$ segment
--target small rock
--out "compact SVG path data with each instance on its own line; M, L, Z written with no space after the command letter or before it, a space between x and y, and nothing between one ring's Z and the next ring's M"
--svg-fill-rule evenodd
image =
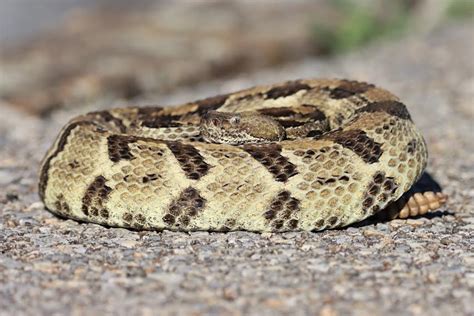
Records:
M136 247L138 243L136 240L126 239L118 239L120 240L116 241L118 245L128 248L136 248Z
M38 201L33 203L24 210L27 212L29 212L39 210L43 210L45 207L43 203Z
M6 198L8 202L12 202L17 200L19 199L18 194L9 192L6 193Z
M385 234L379 231L368 229L363 231L363 235L366 237L381 237L385 236Z

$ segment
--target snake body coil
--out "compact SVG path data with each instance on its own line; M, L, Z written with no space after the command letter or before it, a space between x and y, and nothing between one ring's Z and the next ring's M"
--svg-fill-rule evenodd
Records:
M49 210L63 217L106 225L138 229L205 230L221 231L234 230L267 231L316 230L345 226L364 219L400 198L420 176L426 165L427 153L425 142L415 127L405 106L393 94L367 83L344 80L298 80L270 86L261 86L173 107L129 107L89 113L72 119L62 130L42 161L39 186L40 196ZM252 127L237 129L237 134L246 129L251 130L253 139L265 139L269 125L278 132L276 138L267 142L234 140L235 145L210 143L214 130L203 130L201 125L211 111L230 113L249 113L250 121L258 122ZM235 121L243 124L240 120L230 119L229 129ZM222 137L229 137L224 128ZM268 119L269 124L259 123Z

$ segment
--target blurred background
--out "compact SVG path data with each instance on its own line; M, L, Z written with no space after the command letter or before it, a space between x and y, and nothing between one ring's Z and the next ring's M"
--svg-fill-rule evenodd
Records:
M474 0L224 0L220 1L68 0L0 0L0 315L154 315L158 309L162 315L249 315L249 306L256 306L255 315L474 315L473 289L474 163ZM448 211L420 218L309 235L297 234L267 236L241 233L232 234L131 232L121 229L109 229L62 220L45 211L37 192L39 163L65 123L77 114L118 106L177 104L257 85L297 78L347 78L375 83L401 97L429 147L428 172L449 196Z
M256 1L204 1L48 0L1 0L0 5L0 102L34 115L46 116L61 108L75 108L87 103L103 102L153 100L154 96L172 92L181 87L189 87L213 80L254 73L264 69L277 69L283 65L315 57L325 60L363 47L431 31L453 20L473 20L474 0L409 0L387 1L370 0Z

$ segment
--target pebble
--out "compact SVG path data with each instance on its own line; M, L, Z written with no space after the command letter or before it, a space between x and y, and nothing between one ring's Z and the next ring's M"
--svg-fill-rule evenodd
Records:
M34 211L41 210L45 209L45 207L43 203L39 201L33 203L25 209L26 212L30 212Z

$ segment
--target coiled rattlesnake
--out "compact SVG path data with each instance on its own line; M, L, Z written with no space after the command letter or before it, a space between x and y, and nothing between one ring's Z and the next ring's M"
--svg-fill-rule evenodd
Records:
M424 140L415 127L405 106L392 94L371 84L345 80L298 80L270 86L261 86L173 107L129 107L89 113L72 119L62 130L43 160L40 172L39 193L47 208L58 215L78 220L106 225L140 229L284 231L291 230L318 230L344 226L364 219L397 200L417 181L426 166L427 152ZM412 198L400 215L423 213L444 203L444 195L428 192Z

